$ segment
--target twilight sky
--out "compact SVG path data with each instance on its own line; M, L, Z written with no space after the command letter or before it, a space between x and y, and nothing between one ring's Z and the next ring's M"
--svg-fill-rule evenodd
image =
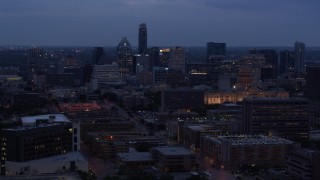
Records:
M307 46L320 46L320 10L320 0L0 0L0 45L37 45L70 46L74 45L81 46L116 46L123 36L127 36L133 46L137 45L139 23L146 22L148 30L148 46L171 46L175 45L186 46L205 46L207 41L220 42L226 42L228 46L292 46L296 40L305 42Z

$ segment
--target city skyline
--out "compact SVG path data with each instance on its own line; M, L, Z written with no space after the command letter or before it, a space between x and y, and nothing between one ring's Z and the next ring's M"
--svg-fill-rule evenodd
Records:
M147 0L91 1L54 1L50 2L35 0L24 1L14 0L3 0L0 9L0 22L6 25L2 27L0 38L0 45L25 45L48 46L116 46L123 35L127 37L134 47L138 45L138 25L145 22L148 27L148 41L149 47L156 46L204 46L208 42L225 42L229 46L292 46L295 41L302 41L308 46L320 46L318 33L320 26L311 20L320 15L316 8L319 2L313 0L308 2L293 0L273 1L257 1L253 2L249 0L209 1L203 0L197 1L189 0L161 1Z

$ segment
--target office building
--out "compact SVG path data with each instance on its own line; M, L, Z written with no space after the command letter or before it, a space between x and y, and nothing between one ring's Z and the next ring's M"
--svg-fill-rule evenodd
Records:
M170 110L189 109L195 108L199 108L204 106L204 91L202 90L188 89L170 89L162 91L161 101L161 105L163 109Z
M139 73L146 72L153 72L151 71L152 63L150 60L151 59L149 54L136 54L135 56L134 54L133 61L133 70L134 74L138 75Z
M315 100L319 100L320 96L320 66L308 66L306 70L306 94L308 98Z
M162 66L160 62L160 56L159 51L160 53L159 47L153 47L149 49L150 65L150 70L154 69L153 68L153 67L157 67Z
M1 158L7 161L21 162L33 160L51 156L63 154L67 153L71 151L75 151L79 150L80 146L80 134L79 125L71 123L69 119L62 114L50 114L46 115L21 117L22 126L8 129L3 129L0 131L1 137Z
M279 72L281 76L283 74L286 73L294 72L294 64L295 60L294 51L289 51L285 50L287 51L280 51L280 55Z
M294 66L295 72L305 72L305 44L302 42L295 42L294 51Z
M196 167L196 157L194 153L183 147L177 147L159 146L161 147L156 147L152 149L151 150L151 154L154 159L155 159L156 163L160 169L166 172L189 171Z
M94 65L93 68L93 72L91 78L91 87L96 90L97 89L101 89L114 86L121 86L125 84L121 75L121 70L118 65L119 64L114 63L112 64L98 65Z
M74 78L73 81L73 86L78 86L76 87L83 86L84 84L84 67L82 66L68 66L64 68L64 73L72 73Z
M174 47L171 51L170 59L168 65L169 69L180 70L185 73L186 63L185 49L181 47Z
M320 179L320 173L319 169L320 165L320 152L318 151L307 149L299 149L294 151L292 151L289 155L288 154L286 159L287 173L295 178L305 180L316 180Z
M163 67L168 67L168 63L170 58L171 50L170 48L162 48L158 51L161 51L159 52L159 56L160 66Z
M278 69L273 67L264 67L262 68L261 69L261 81L263 82L272 80L277 79L278 75Z
M122 76L125 76L133 73L133 57L132 48L129 42L126 37L123 37L117 47L117 60L120 70Z
M43 73L45 69L45 51L43 49L37 48L32 48L27 50L28 65L31 72L34 73Z
M139 29L139 33L138 37L139 35L138 41L139 45L138 46L138 53L141 54L146 54L148 53L147 44L147 28L145 23L141 23L143 24L140 24Z
M226 43L220 43L208 42L207 45L207 62L209 63L225 59L226 57Z
M253 50L249 50L249 54L260 54L264 56L266 64L269 65L270 65L274 68L278 68L278 55L276 51L277 50L271 49L251 49Z
M311 117L309 103L308 99L300 98L253 98L249 99L245 99L243 102L243 113L244 133L251 134L258 134L273 135L289 139L296 140L307 140L309 137L309 133L311 122Z
M50 87L73 87L74 85L74 76L76 76L72 73L59 73L55 74L47 74L46 77L46 85Z
M299 145L289 140L277 137L273 137L258 135L251 136L247 135L221 136L215 137L208 135L203 137L202 144L201 153L203 156L208 158L210 162L216 166L223 168L232 169L236 169L243 165L247 165L251 166L260 165L278 166L285 165L285 157L290 151L295 149L299 147Z
M93 51L92 52L92 64L95 65L103 64L103 57L104 59L106 55L102 47L95 47Z

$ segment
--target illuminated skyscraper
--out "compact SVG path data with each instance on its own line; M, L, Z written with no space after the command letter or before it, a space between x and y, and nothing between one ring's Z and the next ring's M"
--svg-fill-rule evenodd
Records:
M139 29L139 37L138 42L139 40L138 44L139 42L138 49L138 53L141 54L146 54L148 53L147 48L147 28L145 23L141 23L143 24L140 24Z
M295 58L294 59L294 64L295 72L304 72L305 70L305 44L302 42L295 42L294 53Z
M126 37L123 37L119 44L118 43L117 50L117 61L120 69L121 75L132 74L133 72L133 57L132 48L129 42Z

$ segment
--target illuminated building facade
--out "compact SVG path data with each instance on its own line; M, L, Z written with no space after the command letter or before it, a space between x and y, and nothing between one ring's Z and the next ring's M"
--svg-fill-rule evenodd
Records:
M123 37L117 47L117 60L120 70L122 76L123 76L134 73L133 72L133 57L132 48L129 42L126 37Z

